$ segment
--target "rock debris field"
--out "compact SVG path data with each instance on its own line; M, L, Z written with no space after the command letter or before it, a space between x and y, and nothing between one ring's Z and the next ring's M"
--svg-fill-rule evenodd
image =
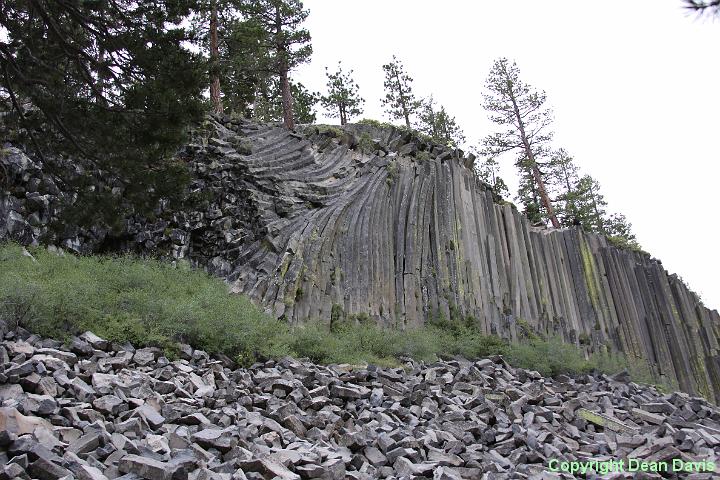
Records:
M136 349L106 341L89 332L64 343L38 337L21 329L5 332L0 351L0 479L158 480L323 479L444 479L573 478L572 474L550 471L550 461L637 459L652 461L714 462L720 450L720 410L703 400L680 393L661 395L655 388L629 383L623 375L544 378L536 372L509 367L500 356L474 362L457 360L426 364L407 362L404 368L324 366L288 358L237 369L229 359L182 346L177 360L169 361L158 348ZM714 473L695 469L692 473L614 473L611 478L713 478ZM590 471L584 478L600 478Z

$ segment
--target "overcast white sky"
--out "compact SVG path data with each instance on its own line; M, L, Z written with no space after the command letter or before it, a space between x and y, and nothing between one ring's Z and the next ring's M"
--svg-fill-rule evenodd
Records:
M600 181L610 209L627 215L643 248L659 259L670 272L679 274L710 308L720 308L718 199L720 164L718 123L720 108L720 21L697 19L684 11L681 0L626 1L528 0L503 1L419 0L304 0L311 13L306 23L311 33L314 52L310 63L299 68L293 76L312 90L325 92L324 66L334 67L339 59L353 74L366 101L363 117L388 120L382 111L383 77L381 66L397 54L413 78L416 96L432 95L458 120L471 144L476 144L493 128L481 106L484 81L495 57L505 56L517 61L523 80L544 91L554 112L555 146L567 149L581 167ZM504 178L515 183L511 158L505 162ZM320 116L319 121L337 124L337 120Z

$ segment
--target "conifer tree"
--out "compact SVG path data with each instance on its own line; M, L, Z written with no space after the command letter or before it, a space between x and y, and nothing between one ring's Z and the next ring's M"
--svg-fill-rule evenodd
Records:
M316 116L315 105L319 102L321 97L319 93L310 91L301 83L291 82L291 89L293 101L293 110L296 122L300 124L311 124L316 122Z
M13 0L4 2L0 12L0 23L9 40L0 44L0 83L14 106L4 122L18 122L19 141L29 141L41 159L47 152L69 155L77 162L100 168L110 177L124 183L124 198L138 208L154 208L157 199L179 189L182 170L172 156L185 138L187 126L201 117L202 107L203 64L200 57L183 48L180 43L188 37L186 30L179 26L191 11L179 1L138 2L127 0L108 0L101 2L79 2L61 1L33 2ZM95 224L111 221L110 216L119 214L115 205L97 209L101 190L91 192L78 186L79 204L85 204L84 221Z
M600 192L600 184L591 176L586 174L579 179L575 187L575 216L584 228L589 231L605 234L605 220L607 203L604 197Z
M455 147L465 142L465 137L462 130L457 124L455 118L449 115L443 106L436 108L434 100L432 96L421 102L421 107L419 111L418 118L417 129L431 137L435 142L453 147Z
M628 247L636 250L641 248L632 230L632 224L628 222L624 215L620 214L613 214L605 219L604 228L606 233L614 243L624 247Z
M545 97L544 92L538 92L520 80L518 66L514 63L510 64L506 58L496 60L491 70L486 83L488 93L484 95L484 108L489 112L491 121L506 129L484 138L485 155L492 157L508 152L519 152L520 156L516 163L522 174L530 174L536 186L530 190L536 193L553 226L558 229L560 225L557 219L545 184L545 180L539 166L539 159L548 151L548 143L552 135L547 131L551 121L551 112L544 107Z
M230 111L248 117L253 116L254 105L261 100L263 91L272 80L274 76L271 66L270 50L266 46L268 42L266 32L253 20L235 16L225 23L224 35L220 37L220 54L221 88L224 106Z
M211 0L210 11L209 33L210 55L210 78L211 82L210 87L210 97L214 113L223 113L220 89L219 47L218 30L218 11L217 0Z
M255 22L267 36L268 41L266 45L270 52L269 69L278 77L281 96L284 126L293 130L295 123L293 112L293 102L291 85L289 74L292 69L308 60L312 52L310 32L300 26L310 13L303 6L301 0L245 0L240 10L245 17Z
M259 84L254 100L252 108L252 118L262 122L274 122L283 121L283 109L279 83L279 79L270 77ZM319 100L319 94L308 90L303 84L291 82L290 86L292 94L294 118L297 123L304 124L310 124L316 122L316 117L315 106Z
M569 226L578 223L576 204L579 200L580 193L577 188L578 183L580 179L578 167L575 165L574 160L563 148L551 153L548 165L550 188L555 195L553 202L559 222L564 226Z
M247 114L249 105L257 88L260 70L264 67L264 61L267 57L267 48L262 45L267 43L263 32L254 22L242 17L239 7L244 0L194 0L194 14L191 20L194 45L207 57L207 69L211 111L221 114L227 107L231 111Z
M341 62L338 62L337 70L331 74L326 67L327 86L328 94L320 99L324 108L328 110L330 116L335 117L340 117L340 125L346 125L349 117L360 115L363 111L362 106L364 99L359 96L358 91L359 87L351 77L353 70L351 70L347 73L343 72Z
M525 167L520 169L520 178L517 197L518 200L523 207L523 212L532 225L538 226L547 224L548 215L538 189L537 183L531 169Z
M489 158L475 165L475 170L479 178L484 182L491 186L495 193L502 197L509 197L509 190L505 182L500 176L500 168L498 163L494 158Z
M420 106L420 102L415 99L411 85L413 80L409 75L404 72L404 68L400 60L394 56L391 62L382 66L385 76L384 86L386 91L386 95L382 102L386 112L392 119L404 119L407 128L411 128L411 124L410 117L417 111Z

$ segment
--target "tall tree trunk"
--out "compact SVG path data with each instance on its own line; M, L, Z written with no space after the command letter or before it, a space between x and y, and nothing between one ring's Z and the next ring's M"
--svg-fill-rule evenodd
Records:
M567 223L568 217L568 211L573 215L572 221L576 221L577 214L574 203L574 200L572 200L573 191L570 182L570 177L568 171L567 164L563 163L561 165L562 172L566 187L565 198L566 205L565 206L565 217L564 219Z
M219 62L219 50L218 29L217 6L216 1L212 1L211 6L210 31L210 49L211 67L210 74L211 78L210 93L210 97L214 112L219 114L223 113L223 108L220 93Z
M592 201L593 208L595 215L595 219L598 229L601 233L606 234L606 231L601 217L599 213L596 200L596 196L593 190L593 185L591 181L589 188L590 194Z
M407 128L409 129L411 128L409 118L409 114L407 106L406 101L402 87L401 81L397 72L395 69L395 76L397 84L399 99L403 113Z
M283 42L281 38L282 28L282 19L280 13L279 7L275 8L275 24L276 46L279 58L279 68L282 103L284 124L287 129L294 129L293 106L292 95L290 87L288 73L289 69L287 56L288 54L287 47Z
M524 123L521 116L515 98L510 90L510 96L513 106L515 115L521 135L521 139L525 152L527 158L530 163L531 171L539 192L543 204L554 228L561 228L558 221L546 190L545 185L538 167L524 128Z
M294 123L292 103L292 98L289 81L287 63L286 61L281 61L281 68L280 77L283 113L285 127L289 129L294 129Z

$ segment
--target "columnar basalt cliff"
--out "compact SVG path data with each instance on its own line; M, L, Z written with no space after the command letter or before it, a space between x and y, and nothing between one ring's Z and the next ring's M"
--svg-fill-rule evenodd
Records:
M79 251L97 251L115 248L186 258L231 281L233 292L243 292L294 324L314 319L326 322L343 315L366 314L383 325L405 328L420 325L431 315L474 317L484 331L515 340L527 330L562 336L566 341L584 345L590 350L608 349L647 359L657 373L686 391L720 401L720 316L702 305L697 296L647 254L614 248L602 237L575 229L552 230L533 228L513 206L500 200L472 173L472 158L450 148L430 144L400 129L368 125L355 125L339 128L306 126L293 133L277 126L256 124L236 119L209 119L206 132L183 152L194 174L186 207L181 211L157 210L155 219L128 218L126 231L119 237L97 229L74 229L47 237L51 243ZM8 147L3 160L11 188L0 204L0 230L29 244L45 233L55 210L53 194L38 190L37 184L55 183L42 173L42 165Z

